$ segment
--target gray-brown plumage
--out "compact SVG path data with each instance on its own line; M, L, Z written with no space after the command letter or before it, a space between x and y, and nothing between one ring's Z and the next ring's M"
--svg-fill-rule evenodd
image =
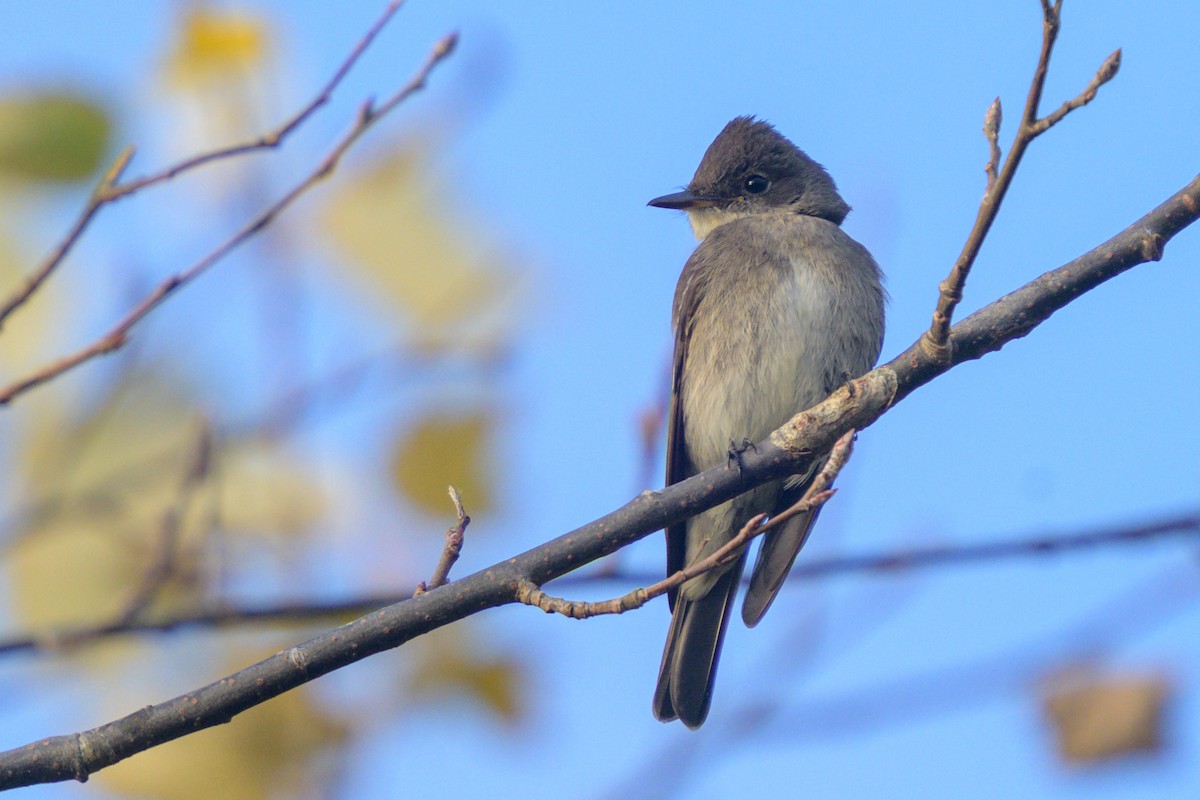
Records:
M765 122L741 116L730 122L711 144L686 190L650 201L653 206L685 210L700 243L684 267L676 289L673 311L675 351L668 431L667 485L727 462L731 442L760 441L796 413L819 402L849 378L863 374L874 365L882 345L884 292L879 269L867 250L839 228L849 210L826 171ZM654 699L655 716L697 728L708 714L717 662L746 561L745 553L734 565L690 579L669 597L673 613ZM806 473L762 486L667 530L667 574L716 551L756 513L779 513L799 499L819 464ZM798 515L763 537L743 606L743 620L755 626L771 604L818 515Z

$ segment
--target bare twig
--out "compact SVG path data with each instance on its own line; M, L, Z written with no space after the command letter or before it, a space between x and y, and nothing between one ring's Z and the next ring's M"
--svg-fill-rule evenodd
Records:
M275 440L293 432L319 404L341 407L363 389L369 377L387 367L387 375L403 375L407 380L435 363L444 366L444 356L423 352L413 352L401 345L394 345L335 367L328 372L284 391L264 404L263 408L238 419L214 425L214 438L224 441L235 439ZM146 484L160 478L163 470L172 467L175 457L173 453L156 451L104 474L67 495L56 491L28 499L24 504L0 517L0 553L20 541L49 516L71 514L90 517L99 509L111 508L123 492L136 492ZM482 371L502 367L504 355L490 351L486 353L466 353L459 356L464 367Z
M704 746L728 755L736 749L810 741L828 742L843 737L863 737L902 723L923 722L1013 694L1028 698L1029 689L1066 664L1103 665L1117 649L1126 649L1185 613L1194 612L1198 593L1194 565L1176 563L1108 597L1072 622L995 651L952 664L888 675L880 680L805 701L782 704L779 698L744 692L740 703L724 713L726 721ZM664 763L676 768L695 763L688 775L702 781L703 763L696 763L697 739L690 737L647 752L644 765L602 797L644 796L662 798L676 795L670 788L678 783L675 773L661 769ZM795 657L764 661L775 685L798 683Z
M896 358L855 381L853 392L844 387L818 405L799 414L742 457L741 471L717 467L657 492L645 492L624 506L580 528L427 593L381 609L297 645L213 683L90 730L50 737L0 754L0 789L70 779L82 780L94 772L162 743L229 721L231 717L305 683L484 610L515 602L520 580L540 585L759 485L806 468L815 453L826 452L847 429L867 427L911 393L957 365L981 357L1026 334L1081 295L1138 264L1161 257L1167 242L1200 217L1200 174L1162 204L1107 241L960 321L951 329L952 357L949 363L931 356L916 342Z
M144 614L142 618L46 632L21 634L0 640L0 656L34 652L61 653L121 636L168 633L191 629L217 629L262 625L288 626L324 624L360 616L407 599L409 595L398 593L382 593L329 601L288 601L259 604L213 602L182 612L159 617Z
M638 588L619 597L603 601L573 601L548 595L536 584L526 579L518 582L517 601L537 607L548 613L557 613L571 618L582 619L600 615L617 614L642 607L646 602L664 594L695 577L733 562L752 539L779 525L798 514L818 508L832 498L836 491L829 488L849 458L856 430L850 429L838 440L824 466L797 502L783 512L765 522L766 514L759 514L750 519L731 540L706 557L691 564L649 587Z
M998 141L998 136L1002 120L1002 108L1000 98L996 97L985 115L983 130L989 144L989 159L985 166L985 171L987 178L986 188L990 190L997 179L997 171L1000 165L1001 153Z
M962 566L1016 558L1039 558L1100 547L1146 543L1176 536L1194 537L1200 534L1200 511L1169 519L1070 534L1045 534L967 545L898 550L859 556L849 555L823 559L809 559L789 572L788 584L852 575L905 573L912 570ZM162 617L139 619L43 633L25 633L0 640L0 656L32 652L56 653L122 635L164 633L193 628L220 628L270 624L309 625L352 616L360 616L408 599L408 595L394 592L352 597L341 600L271 602L259 605L215 603ZM606 571L565 577L558 582L572 586L619 582L652 582L655 578L625 571L611 573Z
M448 528L445 534L445 544L433 573L428 583L422 581L417 586L414 597L445 584L451 569L459 557L464 539L464 533L471 520L466 513L458 490L453 486L448 486L448 493L455 508L457 517L455 524Z
M949 361L949 329L955 309L963 297L964 286L974 262L993 223L1026 149L1033 140L1063 119L1069 112L1085 105L1094 98L1100 86L1114 78L1120 66L1121 50L1117 50L1106 59L1083 92L1043 119L1037 116L1052 51L1060 26L1061 0L1051 5L1047 0L1043 0L1043 37L1041 50L1024 109L1012 146L1001 170L996 173L1000 153L997 139L1000 125L1000 99L995 100L985 116L984 132L989 142L989 160L986 170L988 180L975 223L959 256L946 279L939 284L939 297L930 327L920 339L922 349L929 355L944 361Z
M115 351L124 345L132 328L166 300L173 293L193 280L256 234L312 187L329 176L336 168L345 152L380 119L421 88L434 68L451 53L457 40L457 34L450 34L437 42L423 65L410 82L378 106L369 101L361 105L354 124L335 145L319 165L289 191L210 253L186 269L167 278L154 289L108 332L89 345L48 365L0 390L0 405L5 405L21 394L60 375L77 366L99 356Z
M1100 87L1114 78L1119 70L1122 56L1122 50L1117 48L1103 63L1086 88L1074 98L1066 102L1052 113L1043 118L1031 123L1032 136L1041 134L1060 121L1069 113L1091 102L1095 97Z
M214 161L249 153L259 150L276 148L311 116L330 101L335 90L381 31L400 8L406 0L392 0L381 14L356 44L328 81L311 101L278 127L255 138L241 143L221 148L191 157L150 175L128 181L112 189L112 200L137 191L149 185L171 179L182 173Z
M125 148L94 189L85 207L66 235L26 280L0 307L0 328L15 310L24 305L64 260L99 210L104 206L153 184L169 180L183 173L212 162L261 150L277 148L283 141L321 107L329 102L334 91L378 34L403 4L404 0L393 0L355 46L330 79L310 102L277 128L247 142L221 148L191 157L150 175L124 182L120 178L128 166L136 149L131 145Z
M119 154L91 194L84 209L64 238L44 260L4 302L0 309L0 328L5 323L10 315L27 302L65 258L101 207L108 201L110 193L129 163L135 150L130 145Z
M198 426L187 470L181 481L175 500L163 513L159 524L157 553L117 619L118 624L137 620L153 601L167 581L176 576L178 565L179 538L184 518L196 493L208 478L211 459L212 445L211 429L207 421L202 419Z

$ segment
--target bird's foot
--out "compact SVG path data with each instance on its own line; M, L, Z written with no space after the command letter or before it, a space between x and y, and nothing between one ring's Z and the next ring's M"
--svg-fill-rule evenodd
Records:
M758 454L757 446L747 438L743 438L740 445L736 444L731 438L727 454L727 469L732 465L736 464L740 474L743 468L742 455L748 450L752 450Z

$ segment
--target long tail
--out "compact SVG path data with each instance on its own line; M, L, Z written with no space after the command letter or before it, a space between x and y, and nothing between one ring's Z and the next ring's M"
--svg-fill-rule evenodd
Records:
M678 718L691 729L699 728L708 714L719 655L741 580L745 559L744 555L735 565L718 577L710 590L700 598L688 600L681 591L676 599L671 626L666 642L653 704L655 716L663 722Z

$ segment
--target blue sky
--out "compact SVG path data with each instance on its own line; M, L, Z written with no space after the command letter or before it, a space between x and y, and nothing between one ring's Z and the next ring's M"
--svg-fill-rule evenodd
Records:
M937 289L974 220L987 154L980 124L994 96L1003 100L1005 152L1035 63L1041 28L1038 3L557 3L415 2L403 10L298 147L316 148L342 128L356 99L400 85L440 34L459 29L462 49L390 126L452 120L435 168L457 208L529 271L532 312L522 322L505 402L513 409L500 451L520 456L505 467L505 512L464 556L463 574L591 520L643 489L637 419L659 392L670 345L668 315L674 281L694 243L685 219L644 203L687 182L708 143L730 117L750 113L769 120L832 173L854 211L844 227L877 255L891 294L884 359L906 348L928 322ZM357 747L348 796L516 794L583 798L621 796L801 794L808 796L1193 797L1200 782L1200 616L1194 604L1195 550L1175 541L905 575L844 577L788 590L759 629L730 631L711 718L699 734L653 721L649 702L668 618L663 603L634 614L579 623L512 608L488 614L489 636L518 640L535 666L533 718L516 733L495 728L464 705L395 724ZM1029 336L920 390L862 435L854 459L802 558L1083 529L1194 509L1200 496L1200 425L1196 418L1200 233L1189 229L1171 243L1162 262L1137 268L1077 301ZM1121 72L1097 99L1032 145L967 287L964 314L1105 240L1183 186L1197 173L1196 8L1193 3L1068 2L1042 113L1079 92L1112 49L1125 50ZM156 127L144 77L174 18L169 2L75 3L0 6L0 75L9 86L52 79L78 81L126 105L121 138L140 140ZM1040 714L1033 673L1086 646L1101 671L1168 673L1175 684L1165 753L1082 772L1058 763ZM257 3L283 31L284 111L302 102L339 62L382 3ZM1146 584L1162 589L1163 604L1130 621L1117 613L1098 644L1070 632ZM654 537L631 550L625 563L651 571L661 564L661 541ZM370 439L369 419L335 429L345 448ZM764 706L778 709L770 725L747 724L747 714ZM935 702L909 698L942 682L949 688ZM12 746L49 730L33 727L5 737ZM89 788L57 787L44 796L84 796ZM117 216L104 237L129 236ZM66 221L46 225L47 244Z

